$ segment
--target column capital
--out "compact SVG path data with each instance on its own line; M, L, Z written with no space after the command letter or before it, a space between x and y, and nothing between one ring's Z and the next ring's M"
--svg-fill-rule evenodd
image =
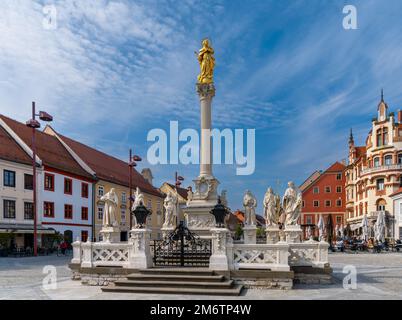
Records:
M196 85L196 89L200 99L211 98L215 96L215 88L213 83L207 84L197 83Z

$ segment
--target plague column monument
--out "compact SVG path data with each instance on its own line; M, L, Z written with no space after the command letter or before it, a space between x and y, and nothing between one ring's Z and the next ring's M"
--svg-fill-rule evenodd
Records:
M217 188L219 181L213 176L212 169L211 123L211 113L212 99L215 94L215 89L213 81L213 74L215 65L214 52L208 39L202 40L202 47L197 54L198 61L200 66L200 72L196 86L200 101L201 127L200 162L200 175L194 180L195 190L192 194L192 196L185 209L185 214L187 227L201 236L210 236L210 229L214 227L214 217L210 214L210 210L216 205L218 199Z

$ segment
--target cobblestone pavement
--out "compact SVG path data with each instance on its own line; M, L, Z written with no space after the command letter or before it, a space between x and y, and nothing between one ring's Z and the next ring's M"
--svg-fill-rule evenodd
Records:
M243 290L242 296L234 298L237 299L328 299L332 300L343 299L402 299L402 253L383 253L379 254L363 253L354 254L342 253L330 254L330 260L333 270L334 285L296 285L293 290L284 291L278 290ZM31 257L21 258L0 258L0 299L116 299L120 300L129 299L223 299L227 297L185 296L180 296L148 294L102 293L99 287L91 286L84 286L78 281L69 280L71 273L67 265L71 257L48 256L35 258ZM357 289L344 290L342 282L345 275L342 271L345 265L351 265L357 267ZM42 282L46 275L42 269L47 265L55 266L57 273L57 289L43 289Z

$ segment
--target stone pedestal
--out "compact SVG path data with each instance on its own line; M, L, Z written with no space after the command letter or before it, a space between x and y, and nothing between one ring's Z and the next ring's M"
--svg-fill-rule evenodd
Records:
M102 242L113 243L120 242L120 230L119 228L115 226L110 226L112 227L103 227L100 232L100 233L102 236Z
M168 236L171 232L175 230L175 227L173 226L166 226L168 227L163 227L161 228L162 236L163 239Z
M128 267L136 269L144 269L151 268L153 264L151 255L150 246L151 230L147 229L131 229L130 234L129 244L130 244L128 255Z
M257 229L255 225L248 225L244 226L243 230L244 244L256 244L256 231Z
M300 226L301 225L286 225L284 230L286 237L286 242L289 243L300 243L301 241L302 230Z
M266 233L266 240L267 244L274 244L280 241L280 230L278 226L267 226L265 231Z
M228 256L227 251L227 244L228 236L230 232L227 228L212 228L210 231L212 235L212 254L210 258L209 269L213 270L217 270L224 271L229 270Z
M81 242L78 240L73 243L72 242L73 254L73 258L71 261L72 264L80 264L81 262L81 253L82 255L81 246Z

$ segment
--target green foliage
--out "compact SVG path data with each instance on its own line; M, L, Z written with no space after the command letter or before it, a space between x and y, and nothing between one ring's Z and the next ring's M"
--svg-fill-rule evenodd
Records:
M265 232L263 228L261 227L257 227L256 234L257 237L263 237L265 236Z
M237 238L240 238L243 234L243 230L241 224L237 224L235 231L235 234Z
M13 236L11 233L0 233L0 247L7 248L10 246L10 242Z

